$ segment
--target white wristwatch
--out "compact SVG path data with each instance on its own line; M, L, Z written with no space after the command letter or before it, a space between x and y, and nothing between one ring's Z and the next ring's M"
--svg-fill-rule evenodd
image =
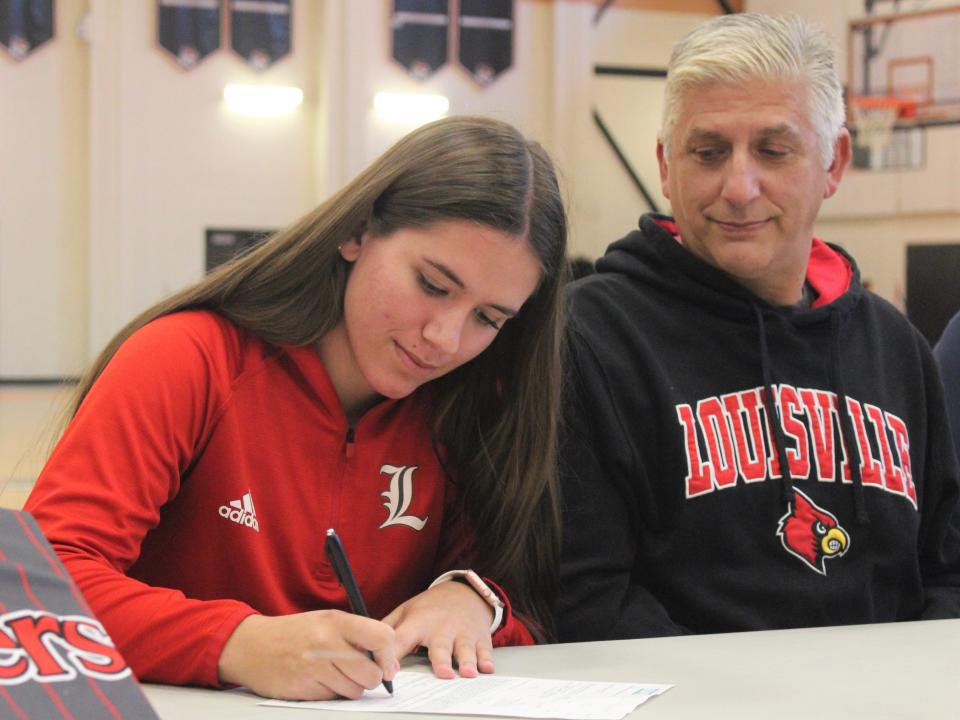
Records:
M504 603L498 596L483 580L475 571L469 569L465 570L452 570L444 573L434 580L429 587L433 587L442 582L452 580L466 583L474 590L493 608L494 618L490 628L490 635L496 632L502 622Z

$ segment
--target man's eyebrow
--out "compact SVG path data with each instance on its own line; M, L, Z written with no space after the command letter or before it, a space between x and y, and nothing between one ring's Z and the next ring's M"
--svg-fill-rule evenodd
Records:
M461 279L449 268L441 263L428 259L425 261L446 277L453 283L464 290L465 286ZM508 307L495 304L488 305L507 317L513 317L517 315L518 311Z
M799 134L795 127L787 123L783 123L776 125L764 128L760 130L759 135L764 138L782 136L797 137ZM722 133L715 131L695 127L690 130L688 139L698 141L726 141L727 137Z
M694 140L701 141L705 140L710 141L722 141L726 140L725 136L719 132L707 130L695 127L690 130L688 137L688 140Z
M796 137L800 135L794 126L784 123L764 129L760 132L761 137L784 136Z

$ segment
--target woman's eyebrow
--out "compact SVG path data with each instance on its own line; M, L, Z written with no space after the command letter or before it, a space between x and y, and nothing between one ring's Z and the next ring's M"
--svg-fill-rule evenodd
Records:
M426 262L445 276L452 282L462 289L466 287L465 286L461 279L449 268L446 266L433 260L427 259Z
M426 258L426 262L460 288L465 290L465 285L458 275L444 264ZM513 317L517 315L517 310L505 306L494 304L489 304L489 306L507 317Z

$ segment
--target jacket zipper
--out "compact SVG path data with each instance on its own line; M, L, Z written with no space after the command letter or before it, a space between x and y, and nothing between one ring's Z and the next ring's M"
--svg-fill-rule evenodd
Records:
M354 453L355 446L354 439L354 431L353 427L349 427L347 431L346 437L345 448L345 454L347 458L352 458Z

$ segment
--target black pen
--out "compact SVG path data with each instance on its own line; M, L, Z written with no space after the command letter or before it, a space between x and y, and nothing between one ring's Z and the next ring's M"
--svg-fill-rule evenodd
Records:
M345 552L342 544L334 529L330 528L327 532L325 544L325 553L333 568L339 582L345 589L352 612L363 617L370 617ZM382 684L389 694L393 694L393 682L383 679ZM373 660L373 653L368 650L367 655Z

